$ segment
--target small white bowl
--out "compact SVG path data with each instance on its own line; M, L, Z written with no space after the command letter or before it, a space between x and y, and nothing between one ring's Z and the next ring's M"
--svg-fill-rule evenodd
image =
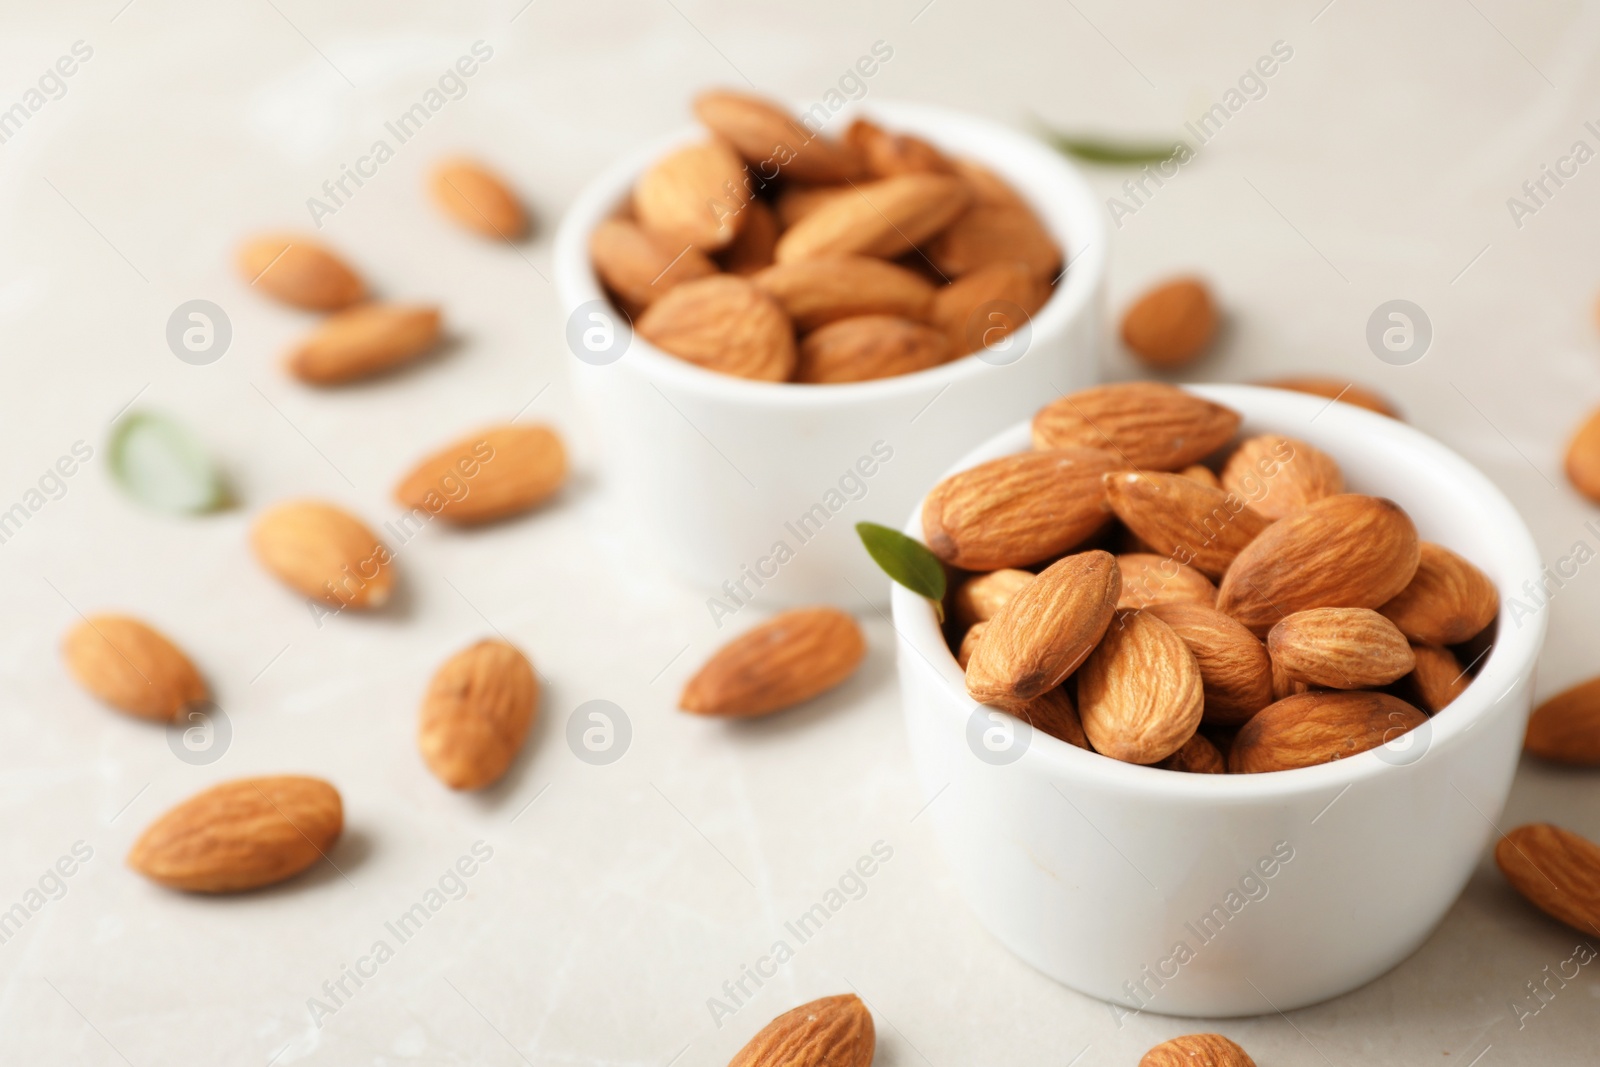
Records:
M1068 745L972 700L927 601L897 586L892 597L904 711L914 760L944 852L977 916L1004 945L1048 976L1123 1010L1197 1016L1248 1015L1296 1008L1348 992L1387 971L1419 947L1461 892L1492 833L1511 784L1530 704L1531 674L1546 630L1543 613L1515 621L1507 601L1542 569L1536 546L1516 510L1487 478L1443 445L1398 421L1316 397L1248 386L1194 386L1190 391L1241 413L1243 433L1280 432L1329 452L1341 465L1351 490L1394 498L1413 517L1422 538L1446 545L1485 570L1502 592L1498 639L1467 691L1426 725L1380 748L1326 765L1255 775L1193 775L1124 763ZM1019 424L967 455L953 471L1029 448L1028 426ZM920 539L920 507L903 529Z
M756 382L711 372L660 351L636 334L613 363L618 345L604 340L628 335L626 319L609 307L588 255L589 234L626 199L640 171L675 145L708 137L702 128L688 128L646 146L605 171L580 194L561 222L554 249L556 283L566 311L578 392L593 419L609 479L636 525L636 540L679 577L717 594L730 611L755 598L765 604L887 602L887 583L861 548L852 526L863 519L893 524L948 464L977 443L1032 411L1042 398L1083 387L1096 379L1108 243L1098 202L1081 174L1058 153L1022 133L981 118L933 107L877 101L858 110L888 128L920 135L948 152L990 166L1028 200L1069 257L1070 266L1048 303L1033 316L1025 353L1003 366L972 355L920 373L860 383L825 385ZM828 132L837 136L852 116L846 112L832 119ZM584 330L595 328L591 347L583 343Z

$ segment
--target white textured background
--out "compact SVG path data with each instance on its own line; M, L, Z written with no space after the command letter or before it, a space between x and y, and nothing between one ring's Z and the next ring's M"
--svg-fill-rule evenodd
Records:
M1397 397L1415 423L1479 463L1525 512L1548 559L1567 553L1595 512L1564 487L1559 458L1569 428L1600 396L1594 322L1600 161L1590 163L1518 229L1505 202L1600 120L1600 7L1504 0L1186 4L904 2L779 5L673 0L425 5L107 0L0 14L0 109L80 39L94 56L0 153L0 510L82 438L97 457L0 549L0 910L80 839L95 856L0 952L0 1059L7 1063L161 1064L386 1063L721 1065L767 1018L807 998L856 988L875 1009L881 1065L1122 1064L1193 1024L1148 1015L1118 1027L1105 1007L1045 980L996 946L964 911L932 842L901 737L887 628L869 620L873 652L857 678L807 709L737 728L674 713L675 691L716 641L701 598L628 564L568 390L547 246L557 217L589 174L643 138L683 121L696 88L749 81L779 97L817 99L878 39L895 49L869 93L950 104L1006 121L1165 136L1197 116L1279 39L1295 54L1189 167L1115 233L1113 306L1157 273L1195 267L1210 275L1233 316L1229 335L1193 377L1228 381L1312 371L1352 376ZM1220 1023L1266 1064L1574 1064L1594 1058L1600 962L1519 1029L1508 1002L1571 953L1577 936L1521 905L1487 862L1431 941L1387 977L1337 1001L1290 1015ZM388 489L417 453L478 423L509 417L538 395L525 416L558 424L574 445L578 475L558 507L478 533L430 529L401 552L401 610L323 626L252 563L245 540L251 514L285 495L325 495L378 522L396 514ZM495 56L323 231L387 296L441 301L461 343L440 359L372 386L318 393L285 379L276 358L312 321L249 293L229 267L237 238L259 227L306 224L305 200L479 38ZM218 778L293 770L328 776L345 794L349 829L327 866L276 890L219 901L183 897L144 883L120 859L139 830L168 806ZM511 776L484 796L452 796L425 773L412 744L415 705L435 664L493 626L530 651L547 685L540 724ZM75 610L126 609L153 620L195 655L233 721L232 748L208 768L179 762L159 731L104 710L72 685L55 649ZM102 464L108 421L132 399L187 419L228 466L241 506L201 520L164 519L122 499ZM483 244L440 221L420 189L427 164L456 148L483 155L514 178L541 220L537 239L519 251ZM495 850L464 899L450 903L319 1030L305 1004L479 838ZM705 1004L879 839L895 856L749 1006L717 1028ZM1554 598L1541 696L1591 674L1600 589L1587 568ZM1600 781L1525 764L1503 825L1544 818L1600 838ZM1420 364L1390 368L1367 352L1362 330L1375 305L1399 296L1426 308L1436 339ZM162 336L171 309L196 296L219 302L233 319L233 348L207 368L179 363ZM633 748L608 768L580 764L562 740L571 709L596 697L619 703L633 721ZM1124 174L1094 174L1108 196Z

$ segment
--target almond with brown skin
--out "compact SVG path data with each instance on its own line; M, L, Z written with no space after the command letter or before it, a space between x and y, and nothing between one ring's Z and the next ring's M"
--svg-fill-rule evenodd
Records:
M62 646L62 655L77 682L104 703L134 716L160 722L174 722L187 706L207 699L208 689L190 659L167 637L140 620L121 615L102 614L85 617L67 633Z
M848 994L822 998L793 1009L779 1016L762 1029L730 1062L729 1067L871 1067L875 1050L875 1030L870 1012L856 995Z
M1107 553L1096 550L1063 557L1036 576L1035 580L1016 592L988 623L966 666L966 689L978 701L1012 709L1057 687L1086 659L1100 641L1112 619L1121 583L1113 558Z
M168 811L145 830L126 857L130 867L161 885L192 892L221 893L248 890L284 881L314 865L331 849L343 828L342 802L336 788L320 779L296 775L238 779L207 789Z
M952 163L931 143L909 134L891 132L865 119L856 119L846 131L844 138L845 143L855 149L863 161L867 174L876 179L911 173L951 173Z
M695 116L730 145L761 175L769 179L779 174L796 182L837 183L860 177L863 169L859 154L852 145L839 143L804 128L785 108L759 96L722 90L699 93L694 102Z
M1309 692L1312 688L1309 683L1291 676L1281 665L1274 661L1271 666L1271 676L1273 700L1278 701L1294 695Z
M1103 507L1102 476L1119 465L1115 455L1091 449L1071 448L1011 455L992 460L946 478L929 493L921 508L924 540L937 556L956 567L979 571L1021 567L1058 555L1081 543L1103 527L1110 517Z
M504 179L479 162L471 159L457 158L438 163L430 176L429 187L436 204L459 225L491 239L518 241L527 234L528 217L523 205Z
M1011 710L1011 714L1028 723L1033 728L1072 745L1086 750L1090 748L1078 714L1066 686L1060 686Z
M1389 619L1409 638L1421 642L1439 645L1460 644L1477 635L1495 619L1499 609L1498 591L1492 581L1476 566L1443 546L1422 541L1419 545L1419 562L1412 580L1398 595L1381 606L1380 612Z
M1262 386L1310 394L1353 405L1398 420L1403 419L1399 409L1387 399L1377 392L1342 379L1306 376L1273 379L1256 383Z
M283 302L308 310L331 311L349 307L366 297L366 287L362 280L341 258L314 239L302 234L265 234L246 242L238 252L237 263L241 276L250 284Z
M635 324L640 335L664 351L708 370L754 380L785 381L793 375L797 358L792 325L779 306L748 279L727 275L718 275L680 284L654 303Z
M1050 294L1050 286L1019 261L1000 261L983 266L936 290L932 307L932 321L944 331L950 343L953 356L965 355L995 345L1031 321L1032 316L1044 305Z
M1213 1033L1198 1033L1178 1037L1162 1043L1149 1050L1140 1061L1139 1067L1256 1067L1255 1061L1238 1045L1222 1035Z
M892 258L919 245L942 230L966 208L971 194L958 178L935 174L908 174L857 185L851 195L830 199L791 226L779 239L775 257L779 263L852 254Z
M1332 457L1302 441L1274 434L1250 437L1242 442L1225 463L1221 478L1222 486L1244 500L1260 514L1270 519L1282 518L1310 503L1345 491L1342 471Z
M1138 470L1179 471L1218 450L1232 438L1241 421L1238 413L1177 388L1155 382L1134 382L1093 387L1055 399L1035 415L1031 429L1035 448L1089 447L1105 449L1119 454L1126 465Z
M522 747L537 711L539 687L532 665L519 649L502 640L483 640L449 658L434 674L422 703L419 718L418 746L431 772L451 789L475 791L501 779Z
M1415 642L1410 642L1416 665L1409 676L1402 680L1409 699L1429 715L1436 715L1464 692L1472 680L1453 652L1447 648ZM1596 762L1600 764L1600 744L1596 745Z
M927 255L941 272L953 278L960 278L977 269L999 262L1023 262L1031 274L1047 283L1060 272L1062 261L1061 249L1032 208L1017 198L1008 203L987 203L976 201L926 246Z
M647 307L677 285L717 273L717 267L704 253L686 244L674 245L668 240L647 231L631 220L613 218L601 222L591 234L589 248L593 264L602 281L627 306L638 309Z
M508 424L488 427L460 439L422 459L398 485L394 495L398 503L464 525L498 520L531 509L551 497L565 482L567 471L566 453L560 437L548 426Z
M867 381L913 373L940 365L948 358L949 350L945 337L931 326L893 315L864 315L835 321L808 334L799 345L795 381L814 384L828 384Z
M1239 497L1220 489L1213 489L1176 473L1120 471L1105 476L1106 505L1155 552L1190 566L1213 578L1223 575L1241 551L1271 525L1271 521L1254 511Z
M1600 502L1600 409L1596 409L1583 421L1569 442L1565 458L1565 471L1569 481L1578 492L1593 502Z
M803 333L836 321L862 315L893 315L920 321L929 319L935 299L934 287L918 275L881 259L861 256L842 256L830 259L808 260L772 265L753 276L752 281L778 303Z
M1202 574L1168 556L1145 552L1131 552L1117 555L1117 560L1122 582L1122 590L1118 608L1139 609L1167 603L1180 602L1193 603L1209 607L1215 604L1216 587Z
M1525 750L1541 758L1563 763L1584 766L1600 766L1600 677L1569 688L1544 701L1535 708L1529 720L1525 740Z
M957 662L964 672L968 668L971 657L987 626L987 622L978 622L971 625L964 634L957 653Z
M1368 691L1313 691L1281 699L1254 715L1240 730L1229 753L1230 773L1257 773L1311 766L1359 754L1394 740L1427 721L1423 713L1408 703L1387 694Z
M1273 626L1267 637L1267 647L1272 659L1291 677L1319 687L1345 690L1384 686L1411 672L1416 659L1405 637L1388 619L1369 608L1315 608L1290 614Z
M1022 570L1006 568L974 576L963 583L957 590L953 599L953 612L956 620L968 626L991 618L1015 592L1033 580L1034 574Z
M744 209L747 218L732 243L717 254L718 261L724 271L741 276L752 276L773 264L777 239L780 233L776 214L761 200L752 200Z
M1079 712L1085 733L1095 751L1116 759L1143 764L1158 763L1180 749L1195 733L1201 720L1204 701L1202 680L1196 659L1176 633L1154 615L1142 612L1119 611L1096 648L1084 662L1077 678Z
M1280 618L1298 611L1320 607L1379 607L1401 592L1415 575L1419 558L1417 531L1407 513L1391 500L1355 494L1343 494L1320 500L1271 525L1239 553L1220 585L1217 607L1243 622L1253 632L1264 635Z
M1509 831L1496 845L1495 860L1505 877L1519 893L1543 912L1588 936L1600 936L1600 846L1576 834L1550 824L1528 824Z
M866 652L865 640L853 617L829 606L787 611L733 639L714 654L687 684L679 699L680 709L702 715L743 718L763 715L804 702L843 682L854 672Z
M641 225L671 243L692 246L706 252L729 246L746 220L743 209L751 198L744 162L726 143L716 140L683 146L659 159L640 176L633 189L633 208Z
M1227 773L1226 762L1218 748L1202 734L1196 733L1175 752L1154 765L1163 769L1189 773L1222 774Z
M1218 475L1208 467L1201 464L1193 464L1178 472L1182 476L1214 489L1222 489L1223 485Z
M791 228L801 220L828 202L842 198L856 195L854 188L848 185L805 185L794 183L786 183L776 197L774 203L781 231Z
M251 533L252 545L259 561L282 581L305 596L342 608L368 609L380 607L390 596L394 579L392 557L387 549L362 522L340 508L317 501L302 500L278 505L258 518Z
M1121 328L1123 342L1131 352L1147 365L1163 369L1184 366L1199 357L1215 337L1219 322L1218 312L1206 285L1198 278L1184 277L1170 280L1148 290L1124 312Z
M1266 647L1237 621L1207 605L1181 602L1168 602L1151 605L1147 610L1170 627L1188 647L1195 658L1201 674L1205 703L1202 721L1209 725L1231 726L1242 723L1273 701L1272 666Z
M319 385L338 385L382 374L418 359L438 343L442 318L437 307L381 304L365 304L330 316L286 358L286 368L301 381Z

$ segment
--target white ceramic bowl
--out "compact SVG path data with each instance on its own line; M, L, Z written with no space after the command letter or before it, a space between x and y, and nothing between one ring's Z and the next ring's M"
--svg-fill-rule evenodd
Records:
M1047 304L1034 316L1025 354L1003 366L972 355L920 373L863 383L821 385L757 382L710 372L662 352L636 335L617 361L596 366L580 340L583 329L606 324L590 315L611 316L614 337L627 329L607 303L588 256L589 234L626 198L640 171L673 146L708 136L701 128L688 128L643 148L611 167L584 190L562 220L555 247L556 283L566 310L578 391L591 416L608 474L608 491L622 494L639 545L688 582L720 594L730 609L753 598L772 606L802 602L886 603L887 586L860 546L852 527L862 519L894 524L941 471L968 449L1036 408L1040 399L1090 384L1096 377L1107 246L1098 202L1074 166L1033 138L984 119L927 106L876 102L859 110L887 127L919 134L951 153L991 166L1029 201L1070 259L1070 268ZM827 132L837 136L851 116L834 117Z
M1345 993L1385 972L1417 949L1456 899L1489 840L1510 786L1529 709L1532 670L1544 635L1544 614L1514 622L1506 603L1541 567L1534 540L1509 502L1481 473L1436 441L1397 421L1311 396L1244 386L1195 386L1191 391L1242 413L1244 433L1275 431L1306 441L1338 459L1351 490L1390 497L1407 509L1423 538L1444 544L1484 569L1503 593L1497 643L1466 692L1428 724L1378 750L1311 768L1254 775L1189 775L1118 762L1040 734L1007 738L1004 727L1017 721L972 701L926 601L897 586L892 594L904 710L912 752L943 850L977 916L1004 945L1044 973L1081 992L1113 1002L1113 1010L1217 1017L1287 1010ZM969 454L954 470L1029 448L1028 428L1019 424ZM904 529L920 538L920 508Z

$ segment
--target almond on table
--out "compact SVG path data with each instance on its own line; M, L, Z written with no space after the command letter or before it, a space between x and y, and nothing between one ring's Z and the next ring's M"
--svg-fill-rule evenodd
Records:
M340 257L313 238L301 234L279 233L253 238L240 247L237 258L239 273L245 282L285 303L308 310L333 311L348 307L364 299L367 294L365 283Z
M1528 723L1524 746L1527 752L1546 760L1582 766L1600 766L1600 677L1573 686L1545 700L1534 709Z
M462 438L420 460L395 489L396 502L463 525L491 522L535 508L557 492L567 479L567 457L559 434L547 426L509 424L488 427Z
M1218 329L1219 316L1208 287L1199 278L1183 277L1165 282L1147 291L1125 311L1121 328L1123 342L1132 353L1148 365L1160 368L1176 368L1187 364L1199 357L1210 344Z
M290 372L303 381L319 385L339 385L384 373L416 360L435 346L440 338L441 317L437 307L376 304L364 304L329 317L287 357L286 365Z
M804 702L842 683L857 669L867 650L860 628L850 615L828 606L787 611L731 640L716 652L687 683L679 699L680 709L700 715L740 718L760 716Z
M438 669L428 687L419 715L418 746L431 772L451 789L468 790L485 788L502 777L522 747L537 712L539 687L532 665L521 651L504 641L483 640L452 656Z
M280 580L303 595L342 608L375 609L387 602L393 587L394 571L391 553L363 522L336 506L310 499L279 504L256 519L251 535L252 546L260 562Z
M1139 1067L1256 1067L1255 1061L1239 1045L1222 1035L1213 1033L1197 1033L1174 1038L1150 1049L1139 1062Z
M162 722L174 722L186 708L207 698L208 689L190 659L167 637L140 620L123 615L101 614L88 616L66 633L61 650L71 673L83 687L106 704L136 717Z
M1529 824L1512 830L1499 840L1495 849L1496 864L1513 887L1540 910L1587 936L1593 936L1600 927L1600 846L1576 834L1550 824Z
M729 1067L871 1067L875 1051L875 1030L871 1014L854 993L821 998L793 1009L775 1018L749 1041L730 1062Z
M515 241L525 236L528 229L527 212L506 181L480 162L465 158L452 158L437 164L430 175L429 190L439 208L458 224L485 237Z

